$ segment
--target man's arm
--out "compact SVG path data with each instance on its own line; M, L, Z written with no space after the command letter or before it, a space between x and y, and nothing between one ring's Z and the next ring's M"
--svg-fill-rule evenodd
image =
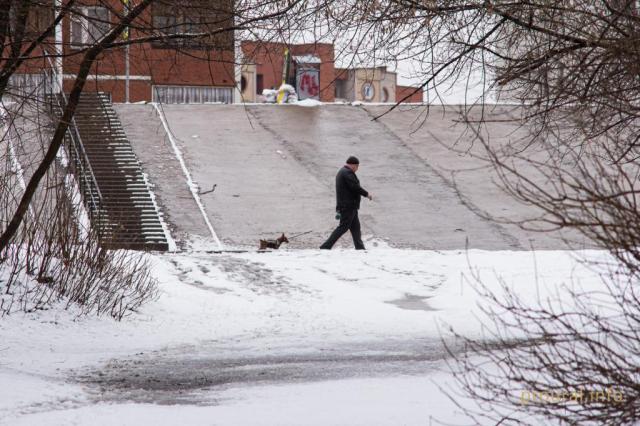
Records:
M346 175L346 182L351 191L358 193L362 196L368 198L369 194L365 189L361 187L355 175L350 173Z

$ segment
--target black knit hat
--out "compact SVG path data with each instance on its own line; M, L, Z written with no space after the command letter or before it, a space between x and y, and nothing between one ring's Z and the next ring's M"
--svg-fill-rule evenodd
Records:
M359 163L359 162L358 158L354 156L351 156L347 159L346 164L353 164L358 165Z

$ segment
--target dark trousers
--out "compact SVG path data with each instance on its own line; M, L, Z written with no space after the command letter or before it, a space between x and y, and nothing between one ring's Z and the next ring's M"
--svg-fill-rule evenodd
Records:
M331 249L333 246L342 235L350 230L353 240L356 249L361 250L365 249L364 245L361 239L361 229L357 209L350 209L348 210L342 210L340 222L337 228L332 233L326 241L322 244L321 249Z

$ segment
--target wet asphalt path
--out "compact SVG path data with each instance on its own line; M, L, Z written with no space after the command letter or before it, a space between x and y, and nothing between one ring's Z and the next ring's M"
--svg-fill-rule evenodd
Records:
M179 347L139 354L127 359L113 359L100 368L73 372L72 380L84 384L93 400L103 402L120 402L129 401L137 403L205 405L216 404L217 393L233 387L273 384L300 383L357 378L404 376L422 376L443 367L441 361L449 355L440 341L404 341L391 339L385 342L365 342L358 344L312 344L302 341L296 349L275 349L265 348L261 351L245 351L241 347L224 349L216 342L204 342L199 346ZM305 351L300 351L304 347L310 348ZM455 344L448 349L455 350Z

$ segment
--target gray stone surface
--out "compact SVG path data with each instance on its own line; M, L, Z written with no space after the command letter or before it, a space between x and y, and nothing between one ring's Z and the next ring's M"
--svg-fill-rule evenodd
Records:
M5 199L1 200L4 206L2 215L7 216L7 220L13 215L24 193L23 184L26 186L41 163L50 144L53 133L53 125L49 114L43 105L35 102L26 102L17 109L15 105L9 106L10 115L7 120L10 131L2 136L1 149L5 167L10 167L10 183L7 187L8 191L0 191ZM66 171L59 162L55 160L40 183L29 209L29 216L45 214L54 215L55 204L52 204L54 190L63 188ZM21 169L23 182L21 182L9 159L14 156ZM13 149L11 155L9 149L9 140ZM44 207L46 213L42 213Z
M496 248L501 247L514 247L514 242L504 236L489 222L480 219L461 203L451 187L431 167L404 145L400 139L392 137L379 123L373 121L362 108L337 105L328 105L320 108L308 108L298 107L276 108L253 107L251 111L263 126L269 129L285 143L287 148L311 175L332 185L336 169L352 154L360 157L361 167L358 173L363 187L374 194L374 201L363 200L361 211L364 233L388 240L392 245L436 249L450 249L464 247L467 236L472 247ZM331 205L334 199L330 197L324 201Z
M291 247L317 247L334 224L333 213L332 189L329 183L332 177L322 180L309 172L308 165L291 154L288 141L269 131L252 113L238 106L165 105L164 110L173 132L177 137L194 178L205 192L215 185L215 191L201 197L217 234L225 244L257 247L259 238L274 238L282 232L291 235L312 230L313 233L291 241ZM274 111L278 109L265 106L265 110Z
M190 236L209 237L210 233L188 187L186 178L171 146L169 139L153 106L149 105L133 105L115 104L114 107L119 117L136 155L141 163L143 170L147 175L158 204L174 238L178 243L183 242Z
M526 231L510 223L538 217L542 212L530 206L517 202L499 186L500 180L488 161L486 149L476 138L474 133L461 121L460 106L432 106L428 112L425 107L402 106L390 112L388 106L365 106L371 118L380 117L378 121L387 131L390 136L405 146L441 177L443 182L463 199L467 208L484 216L488 215L495 219L493 226L514 248L528 249L532 247L546 249L565 248L567 240L576 247L590 246L580 234L567 232L540 232ZM520 116L519 107L502 105L488 105L483 108L479 106L471 109L468 117L473 120L486 119L486 128L481 134L492 148L498 149L508 143L515 147L525 143L529 136L527 130L510 121ZM515 165L542 187L548 184L538 179L530 164L514 161ZM500 248L500 242L487 242L479 244L481 248ZM528 155L541 156L534 145L527 148ZM470 228L470 241L473 247L473 236L478 234Z
M358 107L338 105L315 107L260 105L164 105L164 111L194 178L204 191L216 185L215 191L201 197L216 233L229 246L257 246L258 238L275 238L281 231L290 235L310 230L314 232L291 241L291 248L315 248L325 239L336 224L334 217L334 175L349 154L361 159L360 178L362 185L374 195L374 201L364 200L360 212L365 240L373 238L384 239L394 246L439 249L479 248L494 249L563 248L565 244L555 235L525 232L514 226L495 223L477 214L484 211L510 219L522 219L531 215L531 209L517 203L495 186L492 173L480 159L447 148L457 141L456 148L476 154L479 147L470 145L462 125L456 125L457 115L453 107L432 112L424 121L416 108L394 111L377 122L371 119L388 108L383 106ZM184 179L162 133L162 128L151 106L119 105L117 109L139 156L173 225L183 233L208 235L184 185ZM492 139L498 144L517 136L517 129L510 123L498 122L489 126ZM497 118L510 115L508 106L491 112ZM345 235L338 245L352 246L350 235Z

